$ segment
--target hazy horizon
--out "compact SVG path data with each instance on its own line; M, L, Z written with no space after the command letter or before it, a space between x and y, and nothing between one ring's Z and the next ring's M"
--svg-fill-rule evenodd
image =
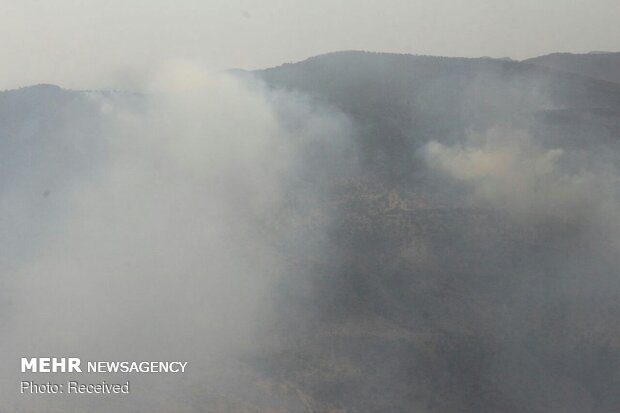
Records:
M586 53L592 51L620 51L620 27L614 23L620 19L620 7L611 0L573 4L552 0L541 4L532 0L496 3L480 0L464 3L453 0L432 2L393 0L379 4L369 1L297 2L242 0L236 2L183 0L178 2L104 1L99 0L83 3L73 0L61 0L51 3L30 0L11 2L4 0L2 4L0 53L12 64L0 66L0 91L44 82L75 89L143 89L146 78L169 60L188 60L214 71L234 68L259 69L302 60L311 56L342 50L357 50L460 57L509 57L519 60L555 52Z

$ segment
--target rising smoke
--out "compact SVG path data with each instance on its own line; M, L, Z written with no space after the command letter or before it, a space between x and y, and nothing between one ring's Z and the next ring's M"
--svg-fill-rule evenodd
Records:
M302 186L304 199L316 199L327 185L307 176L318 159L323 173L335 166L319 154L337 153L348 145L350 126L345 116L323 110L309 100L290 94L270 92L262 86L224 74L209 74L187 62L167 62L153 77L148 95L135 97L138 104L124 104L116 97L91 92L85 98L97 113L96 144L83 137L78 151L86 152L93 162L55 176L58 159L32 158L28 188L18 188L19 176L5 179L2 216L19 217L18 225L3 234L3 246L20 237L36 238L40 225L49 229L38 245L21 245L32 250L6 268L1 350L3 361L2 400L8 411L203 411L204 396L214 405L244 389L243 357L256 351L257 332L269 323L274 284L287 275L281 247L291 235L292 224L303 218L302 203L289 194ZM17 377L19 357L47 356L77 356L85 360L188 360L188 373L182 377L114 377L116 381L133 380L131 395L113 400L86 396L79 399L54 396L19 397ZM65 382L71 375L34 375L35 380ZM44 219L50 200L65 212ZM82 375L73 379L108 378ZM287 260L296 248L289 247ZM70 164L72 154L64 154Z
M556 412L616 412L620 362L617 328L620 254L619 163L613 117L596 105L616 105L612 87L499 61L345 53L328 55L261 73L267 84L248 74L208 74L188 62L168 62L150 78L145 94L76 93L46 88L19 91L40 102L65 102L51 123L45 111L33 111L5 143L0 211L6 225L2 235L3 306L1 351L4 365L1 394L8 411L285 411ZM19 356L74 356L97 360L189 360L188 375L135 377L131 396L122 399L16 398ZM567 128L555 118L577 122L578 128Z

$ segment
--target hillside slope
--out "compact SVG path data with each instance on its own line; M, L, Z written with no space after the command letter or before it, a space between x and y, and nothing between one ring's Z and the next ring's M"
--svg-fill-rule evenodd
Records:
M523 62L546 67L565 72L578 74L609 82L620 83L620 53L594 53L582 54L560 53L554 53L525 60Z
M596 80L517 62L486 59L470 59L355 52L341 52L309 58L305 61L256 72L254 73L273 87L296 90L336 107L352 117L359 128L359 143L363 160L368 168L385 176L391 182L402 182L410 180L415 167L410 158L413 152L431 140L447 144L457 142L473 131L483 131L497 125L539 128L533 117L541 118L549 127L562 127L550 118L563 111L580 112L580 116L614 118L612 129L617 126L617 115L620 110L620 87ZM540 139L557 139L551 133Z
M615 292L620 291L611 244L617 235L599 233L597 213L599 177L590 181L592 192L567 183L586 173L598 176L596 164L617 168L620 157L620 86L523 63L481 59L463 59L350 52L315 57L255 73L273 88L298 91L348 114L357 125L361 167L356 177L340 184L326 203L342 217L330 227L331 254L295 266L295 272L311 280L311 288L300 290L291 282L294 305L286 304L286 342L260 365L303 391L313 411L360 411L479 412L612 411L620 400L613 389L620 381L613 367L620 364L620 336L612 321L620 312ZM440 173L429 164L429 148L440 148L439 163L448 156L449 168ZM583 207L571 204L582 195L590 198ZM479 165L488 165L489 172L474 172ZM569 191L556 200L557 191ZM547 165L551 155L560 159Z
M466 59L356 52L341 52L311 58L301 62L238 75L276 102L284 95L299 97L295 104L350 120L351 140L340 153L339 128L317 127L318 137L300 129L288 107L274 105L273 113L292 138L314 136L299 160L304 172L283 191L284 207L259 218L263 244L272 243L284 275L276 281L270 299L276 316L259 322L261 330L249 353L235 363L207 371L211 379L185 386L174 398L186 411L287 412L371 412L470 413L617 412L620 404L620 277L620 192L620 85L525 63L487 59ZM58 231L49 215L67 213L61 195L98 184L98 174L107 165L106 104L139 108L143 98L120 95L101 103L102 93L73 92L46 85L0 93L0 199L9 219L4 244L22 252L21 245ZM155 178L151 188L156 194L165 177L158 159L142 172ZM180 231L212 232L199 217L190 216ZM191 178L200 181L199 191L190 191L192 203L201 198L200 170L190 161ZM55 167L47 174L31 169L32 164ZM17 199L32 207L22 212L12 207ZM133 205L120 204L119 217ZM186 243L199 254L205 246ZM129 161L124 173L134 172L134 163ZM184 264L181 253L171 268ZM125 185L124 174L112 182ZM188 331L187 342L200 336ZM269 161L277 166L279 151ZM22 225L28 219L39 220L33 225ZM150 152L147 144L135 153ZM195 122L180 131L193 131ZM8 274L13 261L2 267ZM166 234L157 234L167 246ZM17 261L12 250L4 253Z

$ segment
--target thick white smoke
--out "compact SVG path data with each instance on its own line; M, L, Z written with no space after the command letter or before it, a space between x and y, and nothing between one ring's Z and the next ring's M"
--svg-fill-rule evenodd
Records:
M431 142L424 149L426 159L433 170L464 189L465 198L471 207L491 211L501 217L506 232L503 237L519 241L521 248L513 247L507 252L520 258L516 259L500 258L500 264L480 289L499 292L497 310L488 324L476 320L484 329L486 338L501 343L500 349L493 357L487 373L499 391L520 402L518 410L541 411L539 406L556 406L567 412L597 411L600 400L590 394L571 373L581 357L590 358L580 374L596 377L605 374L600 366L590 361L611 348L617 348L616 326L618 278L617 274L620 252L620 200L618 186L620 179L613 153L607 156L589 148L585 150L566 144L562 149L544 146L525 132L507 129L495 129L484 135L471 136L467 142L451 146ZM508 250L499 243L491 249L501 258ZM566 371L554 363L554 356L566 363ZM509 288L496 287L512 277ZM539 377L544 386L533 384L532 377ZM546 346L553 349L546 354L542 349Z
M600 158L591 159L591 154L574 151L567 153L564 149L544 147L524 131L504 128L495 128L483 134L471 135L466 143L449 146L434 142L427 144L424 150L426 158L433 170L446 174L452 179L467 186L470 192L468 201L476 207L490 207L512 215L540 221L549 220L568 222L587 219L617 212L617 185L620 181L620 177L612 163L600 162Z
M64 411L142 411L202 411L198 399L216 388L224 395L241 389L238 377L228 378L226 370L242 375L237 364L248 351L256 350L257 331L269 317L273 284L286 275L279 248L301 211L291 210L286 188L302 177L306 164L303 144L340 146L350 132L345 117L325 114L297 96L270 93L259 85L252 88L226 74L211 75L185 62L171 62L155 75L150 93L137 108L119 107L114 100L95 94L91 96L101 108L106 150L101 153L103 165L94 178L77 186L62 201L69 211L36 255L16 265L10 281L10 310L5 313L0 347L3 360L2 401L16 411L41 411L42 407ZM87 360L188 360L188 373L182 377L157 376L132 378L133 394L124 398L64 398L56 396L25 397L18 394L19 357L50 356L77 356ZM40 375L37 380L68 380L70 375ZM286 110L295 127L281 123L278 113ZM49 165L34 164L43 171ZM91 379L80 374L79 380Z

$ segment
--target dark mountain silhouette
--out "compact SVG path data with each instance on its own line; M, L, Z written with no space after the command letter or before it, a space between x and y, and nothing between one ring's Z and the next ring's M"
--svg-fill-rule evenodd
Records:
M588 54L554 53L525 60L523 62L546 67L565 72L578 74L601 80L617 83L620 83L620 53L602 52L593 52Z

